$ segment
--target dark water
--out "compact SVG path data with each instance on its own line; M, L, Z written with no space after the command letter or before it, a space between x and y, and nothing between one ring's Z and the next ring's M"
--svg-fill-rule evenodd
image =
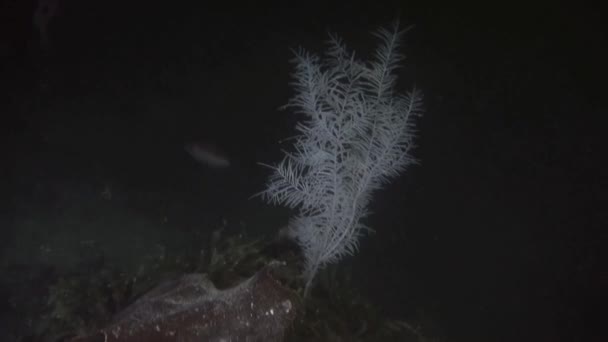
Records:
M33 5L7 5L2 26L2 106L2 227L3 302L46 293L43 285L83 257L78 250L91 242L123 264L137 265L139 258L159 244L177 250L185 248L192 230L208 234L225 222L252 235L272 234L286 222L288 212L248 197L263 189L269 171L256 163L278 161L297 120L293 114L276 110L289 99L290 49L300 45L318 51L329 28L364 56L375 44L367 33L399 16L402 23L416 25L407 35L404 50L408 57L398 79L403 90L415 83L425 94L426 113L419 123L419 148L413 153L422 161L374 197L369 225L377 232L362 241L360 254L352 260L356 282L364 294L383 307L387 315L423 322L446 341L600 341L599 320L593 305L607 284L605 275L599 277L600 224L606 223L598 204L606 193L600 166L598 117L606 111L596 85L605 53L594 49L604 35L593 9L527 5L525 11L476 7L448 8L434 4L300 5L296 8L251 8L127 7L107 2L94 6L67 1L51 26L51 46L42 49L29 22ZM217 170L197 163L183 149L185 142L199 141L219 146L231 160L231 167ZM10 303L3 306L3 329L21 324Z

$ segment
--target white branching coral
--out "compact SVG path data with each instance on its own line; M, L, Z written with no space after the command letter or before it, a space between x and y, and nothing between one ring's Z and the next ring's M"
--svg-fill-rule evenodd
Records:
M261 195L271 203L282 204L299 210L289 225L290 234L301 247L306 261L305 275L307 292L319 268L356 252L359 239L366 228L360 220L365 216L372 193L415 162L410 153L414 145L415 131L414 119L422 114L422 95L416 88L404 94L395 92L395 71L405 57L397 51L404 33L396 22L390 29L381 28L373 34L381 41L372 61L360 61L345 46L338 36L330 35L328 50L322 58L301 49L295 51L293 83L296 93L285 107L292 108L304 118L298 123L293 152L288 152L279 164L271 167L274 171Z

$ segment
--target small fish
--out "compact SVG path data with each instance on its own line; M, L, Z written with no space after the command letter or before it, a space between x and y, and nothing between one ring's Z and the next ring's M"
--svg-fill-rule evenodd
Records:
M38 0L37 3L36 8L33 14L33 24L38 32L39 38L39 43L41 47L46 49L50 46L49 27L52 21L57 17L59 5L59 0Z
M190 155L197 162L212 168L225 168L230 166L230 161L228 157L217 149L216 147L210 144L201 143L195 142L197 143L191 143L185 144L184 148Z

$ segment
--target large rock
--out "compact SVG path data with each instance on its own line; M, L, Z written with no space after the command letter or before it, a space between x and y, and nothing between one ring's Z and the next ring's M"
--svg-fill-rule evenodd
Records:
M218 290L205 274L190 274L160 285L139 299L117 316L111 324L91 335L73 338L73 342L133 342L138 341L155 342L178 341L182 342L195 341L225 342L248 341L282 341L286 331L295 317L295 294L273 279L270 273L270 268L266 268L234 287L224 290Z

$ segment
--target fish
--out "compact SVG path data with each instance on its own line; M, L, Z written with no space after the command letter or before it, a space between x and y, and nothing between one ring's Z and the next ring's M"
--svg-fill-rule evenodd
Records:
M197 142L192 142L184 144L184 148L189 155L197 162L208 167L215 168L225 168L229 167L231 163L229 158L214 145L213 144Z
M49 27L53 20L57 17L59 6L59 0L38 0L35 11L34 11L32 20L34 26L38 32L39 38L39 43L41 47L45 49L50 47Z

